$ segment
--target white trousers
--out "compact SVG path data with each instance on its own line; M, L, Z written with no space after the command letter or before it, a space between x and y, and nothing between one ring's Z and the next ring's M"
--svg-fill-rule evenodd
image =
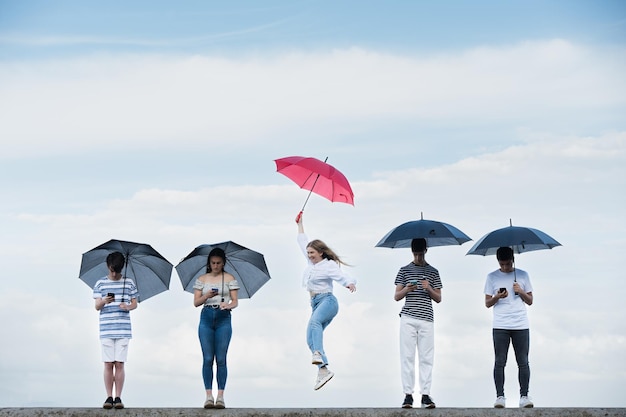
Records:
M432 382L432 373L434 361L434 323L428 321L416 319L402 314L400 322L400 345L401 377L404 394L413 394L415 385L415 356L417 347L419 366L419 374L420 394L429 396Z

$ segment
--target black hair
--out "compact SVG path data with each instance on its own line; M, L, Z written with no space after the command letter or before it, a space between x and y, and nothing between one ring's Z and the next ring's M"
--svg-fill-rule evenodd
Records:
M106 261L107 267L111 268L115 273L120 273L123 268L125 263L125 259L124 255L120 252L116 251L111 253L107 256Z
M224 266L226 263L226 256L224 250L218 247L216 247L211 250L207 258L206 272L208 273L211 272L210 259L213 257L219 257L223 260Z
M416 253L425 252L425 251L427 247L427 243L425 239L423 238L416 238L411 241L411 249L413 253Z
M496 256L498 261L504 261L513 260L514 258L514 253L512 248L508 247L499 247L496 253Z

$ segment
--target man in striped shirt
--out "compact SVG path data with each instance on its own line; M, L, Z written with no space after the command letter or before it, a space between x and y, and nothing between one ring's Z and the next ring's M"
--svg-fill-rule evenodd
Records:
M104 364L104 379L107 398L102 407L107 409L114 408L119 409L124 408L121 397L125 376L124 364L126 360L129 341L132 337L130 315L130 311L137 307L137 288L131 279L123 277L121 272L125 263L124 255L119 252L113 252L107 256L106 261L109 273L95 284L93 291L93 296L96 310L100 311L99 325L102 350L102 356ZM115 386L115 399L113 399L113 390Z
M405 299L400 315L400 342L401 378L405 397L402 408L412 408L415 383L415 360L416 346L419 358L419 380L421 395L421 408L435 408L435 404L430 397L434 356L434 318L432 301L441 302L441 293L442 285L438 270L426 262L425 257L427 250L426 239L412 239L411 248L414 257L413 261L399 270L395 280L396 289L394 299L398 301Z

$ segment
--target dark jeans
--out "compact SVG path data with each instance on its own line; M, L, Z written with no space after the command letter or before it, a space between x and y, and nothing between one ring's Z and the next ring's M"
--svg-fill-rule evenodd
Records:
M493 340L495 355L494 376L494 380L497 393L497 396L504 396L504 388L505 374L504 369L507 361L509 346L512 343L518 367L518 378L520 386L520 395L524 396L528 395L530 375L530 369L528 360L529 346L529 329L517 330L493 329Z
M215 309L208 307L203 307L200 320L198 332L200 342L203 356L203 363L202 372L205 389L212 389L213 381L213 363L215 359L217 367L217 380L218 390L225 390L227 375L227 365L226 358L228 349L232 334L231 319L231 310L225 310Z

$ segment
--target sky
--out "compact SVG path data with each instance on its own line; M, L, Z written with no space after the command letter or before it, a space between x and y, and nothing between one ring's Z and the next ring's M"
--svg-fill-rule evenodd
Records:
M516 266L530 273L535 301L530 308L530 395L537 407L626 407L626 349L624 248L626 231L626 5L619 0L517 1L290 1L20 1L0 0L0 254L2 265L0 319L5 331L0 348L0 407L99 407L105 398L96 313L90 288L78 278L82 253L111 239L148 243L175 265L198 245L230 240L264 254L272 279L234 311L226 402L228 407L399 407L403 399L398 352L398 313L403 303L393 300L395 274L413 259L408 249L375 248L377 241L396 225L422 217L455 225L474 240L463 245L430 248L426 259L441 272L443 301L435 306L435 363L431 395L439 407L491 407L495 398L492 374L491 310L484 307L483 281L498 264L493 256L465 256L473 243L490 231L513 224L541 229L563 246L517 255ZM128 407L199 407L205 402L197 328L200 313L173 271L169 290L145 301L131 314L133 326L123 398ZM308 293L299 285L305 261L297 246L295 217L309 194L275 170L274 159L296 155L326 159L348 177L355 195L353 207L312 195L303 214L308 237L322 239L352 266L344 268L359 281L355 294L335 285L340 311L325 333L325 347L335 378L319 391L312 390L317 370L312 365L304 333L310 312ZM516 366L511 351L506 373L507 407L517 407Z

